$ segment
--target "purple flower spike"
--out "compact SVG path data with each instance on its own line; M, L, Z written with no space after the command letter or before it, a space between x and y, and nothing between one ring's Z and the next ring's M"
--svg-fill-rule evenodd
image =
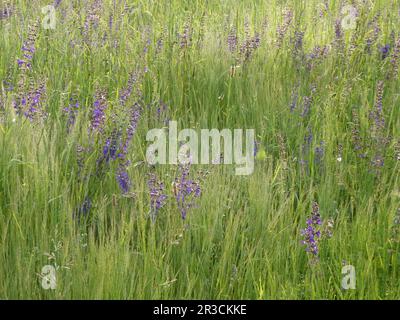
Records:
M164 206L168 197L165 193L165 186L163 182L159 180L155 174L154 173L150 173L148 181L148 185L150 197L150 216L153 222L155 221L157 215L159 210Z
M184 165L179 165L179 176L175 180L173 185L174 187L174 192L176 200L178 207L181 212L182 219L186 219L187 214L190 208L192 208L195 204L195 199L201 197L201 188L199 180L193 180L189 178L190 172L190 168L191 164L189 163Z
M306 246L306 252L310 253L314 256L318 256L319 250L318 246L321 236L320 227L322 223L321 221L318 204L315 201L312 206L312 210L311 217L306 220L307 227L300 232L303 237L302 244Z
M117 172L117 181L121 190L123 194L127 194L129 192L131 185L130 179L127 171L124 165L120 165Z

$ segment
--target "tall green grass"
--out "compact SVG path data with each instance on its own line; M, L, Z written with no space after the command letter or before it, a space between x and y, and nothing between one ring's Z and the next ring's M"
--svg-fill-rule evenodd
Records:
M81 32L91 1L63 1L56 10L57 24L54 30L45 30L39 24L35 55L29 75L32 81L46 80L46 121L34 122L15 114L12 104L21 71L16 62L30 25L44 17L40 10L48 2L16 0L1 5L12 5L13 15L0 21L0 78L14 83L15 91L8 92L2 83L0 135L0 298L7 299L378 299L398 299L400 295L400 235L395 233L394 221L399 207L399 162L396 158L396 143L400 138L399 78L385 78L392 67L391 56L382 60L378 45L391 44L391 53L400 30L399 1L367 1L365 5L355 4L359 10L356 29L344 31L344 50L334 48L335 21L342 18L339 1L325 1L329 6L320 13L324 1L309 0L305 1L199 1L130 1L127 9L122 1L104 0L98 27L89 33L92 44L83 43ZM128 171L133 184L131 196L122 195L117 183L114 164L100 177L93 175L101 146L84 155L85 176L95 177L83 180L78 171L76 146L88 144L87 126L97 87L106 88L109 103L107 126L112 127L111 113L118 109L119 97L128 80L129 72L148 67L139 85L146 105L161 99L168 105L168 117L179 122L179 128L254 128L264 156L257 157L254 174L247 176L235 176L231 166L194 166L193 173L199 168L210 172L202 184L202 194L184 221L174 200L172 184L177 168L169 165L151 168L144 163L147 144L145 139L148 129L163 126L153 107L145 107L129 153L131 164ZM318 262L313 262L302 243L301 229L305 228L313 200L319 203L322 220L334 219L333 236L321 242ZM385 149L385 165L381 168L374 167L370 160L378 148L369 115L375 104L377 82L384 80L383 109L385 120L384 137L391 137ZM246 63L236 61L239 53L231 54L227 48L227 37L233 26L238 30L239 44L244 40L247 23L251 33L260 32L260 46ZM165 183L169 199L153 224L148 216L150 199L147 184L147 173L154 170ZM315 46L331 45L330 53L310 70L293 53L294 30L304 30L304 55ZM64 109L73 95L81 104L75 127L68 135ZM39 272L48 263L56 267L57 286L56 290L43 290ZM284 8L293 9L294 18L280 48L275 44L277 27L283 23ZM367 160L358 157L353 144L355 121L353 111L358 115L360 135L367 145ZM356 290L342 290L342 264L352 264L356 271ZM73 214L89 194L93 203L87 220L79 222ZM185 23L193 30L191 47L181 49L176 33L183 34ZM301 118L302 98L313 96L309 115ZM379 31L369 54L365 51L366 40L374 35L374 17ZM297 88L299 99L295 112L290 112L293 92ZM318 162L316 150L322 140L325 147L323 159ZM310 129L314 137L306 152L302 147ZM163 48L156 53L157 41L162 36ZM142 52L148 37L151 43L147 53ZM109 32L110 15L113 20L113 31ZM237 66L235 75L231 76L232 66ZM265 19L268 26L261 32Z

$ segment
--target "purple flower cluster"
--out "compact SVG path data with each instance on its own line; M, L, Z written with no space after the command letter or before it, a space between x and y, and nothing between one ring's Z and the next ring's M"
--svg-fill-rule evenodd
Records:
M383 114L383 95L384 83L382 80L378 82L376 89L376 99L374 111L373 109L370 114L370 118L374 120L376 129L377 130L379 131L383 129L385 125L385 120Z
M168 197L165 193L165 187L164 183L157 178L157 177L154 173L150 173L149 176L148 182L148 186L150 197L150 216L153 222L155 221L158 212L165 204Z
M74 214L74 218L78 218L79 219L83 217L86 218L89 213L92 207L92 202L90 198L89 197L85 197L85 198L81 205L75 210Z
M374 28L370 31L371 35L367 38L366 43L366 52L369 54L371 54L372 49L371 51L372 46L377 40L379 36L380 30L379 26L378 21L380 14L378 14L374 16L374 18L368 24L369 28Z
M379 48L380 55L382 60L386 59L389 56L390 52L390 44L385 44L387 45L377 47Z
M95 133L96 132L102 132L104 128L105 120L106 118L105 111L107 107L107 102L105 92L98 90L96 93L95 98L95 102L93 103L93 107L90 125L89 130L89 132Z
M140 119L142 111L142 106L137 102L131 107L130 114L130 118L128 126L126 130L126 139L124 143L122 148L122 152L124 156L127 154L130 143L136 131L138 123Z
M84 24L82 31L82 34L84 42L88 45L94 45L95 43L90 40L90 34L92 30L97 29L100 21L100 17L102 8L102 0L94 0L89 8L85 19Z
M306 222L307 226L305 229L301 230L301 234L304 239L301 243L306 246L306 251L310 253L314 256L318 256L319 249L318 245L321 237L321 232L320 227L322 223L321 221L318 203L314 202L312 206L312 211L311 215Z
M23 115L31 121L39 120L40 119L44 119L47 115L43 108L43 101L45 97L46 91L45 83L44 81L35 88L33 83L31 84L32 88L27 92L23 91L23 85L19 90L17 98L14 100L13 105L17 115Z
M260 142L256 140L254 142L253 153L254 157L256 157L260 147Z
M308 116L310 114L311 106L313 100L312 96L304 96L303 99L303 109L300 115L304 118Z
M228 42L228 48L231 53L235 52L237 49L237 47L238 41L236 28L232 28L228 35L227 44Z
M133 89L139 78L139 75L137 71L135 71L130 74L126 88L124 88L120 96L120 102L122 106L125 106L128 100L132 94L133 90Z
M38 88L37 88L29 93L28 98L28 108L25 112L24 114L29 120L33 121L37 115L45 117L46 113L42 110L41 109L41 104L42 100L44 97L46 89L44 83L41 83Z
M321 163L323 159L325 151L325 142L321 140L319 146L315 147L315 160L317 163Z
M69 133L71 129L74 126L79 109L79 101L71 97L69 100L69 105L63 109L63 112L68 116L67 123L67 129Z
M137 72L132 72L129 77L127 87L122 92L119 98L120 105L119 109L124 115L128 113L129 117L125 120L123 124L118 124L117 113L111 115L111 123L116 124L112 129L111 134L105 135L106 130L105 125L106 116L105 112L107 108L107 101L105 92L98 90L95 95L95 100L93 107L91 119L89 127L89 133L98 133L98 140L101 144L101 153L97 160L97 176L101 176L103 170L110 167L108 166L111 161L118 161L118 165L116 173L116 180L123 194L129 193L132 184L127 170L130 164L130 160L127 160L128 148L137 128L138 122L140 119L142 108L139 102L134 103L131 108L126 107L129 99L132 95L136 84L139 80L140 74ZM141 91L136 87L139 101L141 98Z
M308 71L312 69L321 62L324 58L328 56L329 52L329 47L327 46L322 46L324 47L319 46L315 46L310 53L309 53L305 56L305 60Z
M288 31L290 26L291 26L293 19L293 12L291 9L287 9L284 13L283 23L277 28L277 38L276 43L278 47L281 47L282 44L285 36Z
M131 186L131 182L127 171L127 165L125 164L121 164L118 168L116 178L119 186L123 194L127 194L129 191Z
M334 43L337 49L343 49L344 43L344 34L341 23L342 23L342 21L341 19L337 19L335 22L335 38Z
M189 176L190 174L190 168L191 164L190 163L183 165L179 165L179 175L175 178L174 185L174 189L175 197L179 210L180 210L182 219L185 219L187 215L189 209L195 205L195 199L200 197L201 193L201 189L199 181L191 179Z
M240 54L242 58L242 61L246 62L250 59L255 50L259 48L261 43L260 35L256 32L253 37L250 37L250 35L247 35L243 43L241 44L240 49Z
M400 48L400 34L396 39L391 57L391 74L394 79L398 74L399 66Z
M293 53L295 57L300 56L301 58L301 54L303 50L303 43L304 33L303 31L295 30L295 32L292 40L291 40L293 44Z
M370 113L370 119L373 120L372 130L371 131L375 155L371 161L372 166L377 169L383 167L384 163L384 159L385 149L388 143L388 139L385 133L385 120L383 112L383 95L384 83L382 80L378 82L376 90L376 99L375 103L374 108Z
M23 57L18 59L17 60L18 65L22 70L31 69L31 63L36 49L35 48L35 44L37 37L37 31L38 25L36 24L32 26L29 26L28 36L27 40L23 43L23 45L21 49L23 54Z
M58 8L60 5L62 1L63 0L54 0L53 5L55 8Z
M118 130L114 130L111 135L111 137L108 137L103 147L102 156L101 160L103 161L103 160L107 163L111 160L115 160L119 157L121 157L122 156L118 153L120 142L121 136L121 132Z
M6 3L6 6L2 8L0 8L0 20L7 19L14 13L14 9L11 5L7 5Z
M168 124L169 120L170 120L168 116L168 105L164 102L162 100L158 100L160 101L156 102L156 114L158 122L162 122L164 125Z
M191 46L192 38L191 30L190 25L188 22L186 22L183 29L183 34L181 35L179 35L180 43L180 48L182 49L187 48Z

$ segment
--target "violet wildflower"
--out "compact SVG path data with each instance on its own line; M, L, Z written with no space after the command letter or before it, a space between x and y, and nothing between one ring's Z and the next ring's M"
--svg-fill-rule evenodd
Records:
M385 121L383 111L383 96L384 82L380 80L377 85L376 92L376 100L374 105L374 109L370 113L370 119L373 120L372 128L371 132L371 136L373 144L373 149L375 153L371 163L374 168L378 170L377 173L380 173L379 169L384 166L384 156L386 152L385 149L389 141L385 133Z
M154 222L158 213L158 212L165 204L168 196L165 193L165 186L163 182L159 180L155 174L153 173L149 173L148 185L150 197L150 216L153 222Z
M243 43L241 44L240 49L240 54L244 62L248 61L251 57L254 51L259 48L260 44L260 37L258 33L255 33L254 37L246 36L246 37Z
M252 45L253 49L259 48L261 44L261 41L260 34L257 32L256 31L252 40Z
M69 133L71 129L74 126L79 109L79 101L71 97L69 101L69 105L63 109L63 112L68 116L67 123L67 129Z
M109 22L108 24L110 32L112 32L113 26L113 15L114 14L110 13L109 18Z
M103 147L101 159L100 157L99 162L104 161L107 163L111 160L115 160L119 157L119 153L118 152L120 144L121 136L121 132L118 130L114 130L111 135L111 137L107 138L105 143Z
M11 5L7 5L6 3L5 7L1 8L0 9L0 20L7 19L14 13L14 9Z
M57 7L61 4L62 0L54 0L53 6L56 8L59 8Z
M95 43L92 41L90 41L90 34L93 29L97 29L100 21L100 17L102 8L102 0L94 0L88 10L87 14L85 18L84 25L82 30L82 34L83 40L87 45L92 45Z
M189 163L184 165L179 165L179 176L175 180L173 185L174 187L174 192L176 201L181 214L182 219L186 219L187 214L190 208L192 208L195 204L195 199L200 197L201 193L201 189L199 181L191 179L189 176L190 174L190 168L191 164Z
M293 55L296 57L300 57L301 59L301 54L303 51L303 41L304 33L303 31L295 30L295 32L292 40L291 40L293 44Z
M92 207L92 202L90 198L86 196L82 204L75 210L74 214L74 218L80 219L82 218L86 218L88 215Z
M89 130L89 132L102 132L105 122L106 117L105 112L105 111L107 107L107 102L105 93L102 91L97 91L95 96L95 100L93 104L93 108L92 113Z
M156 41L156 54L158 55L162 50L164 46L164 39L166 31L162 30L161 34L160 35Z
M260 142L256 140L254 142L253 154L255 158L256 157L259 150L260 144Z
M334 43L337 49L339 50L343 50L344 46L344 34L341 23L342 22L341 19L337 19L335 22L335 36Z
M156 112L158 121L163 123L166 124L168 123L170 119L168 117L168 105L164 102L161 100L160 100L157 107Z
M40 118L45 118L47 114L42 108L43 102L45 95L46 90L44 82L36 88L31 89L26 96L21 98L20 102L19 111L23 111L24 116L31 121L37 120Z
M144 40L144 44L143 53L146 55L148 53L151 43L151 37L152 31L150 27L146 26L144 29L142 36L143 40Z
M315 201L312 206L312 211L311 215L306 222L307 226L305 229L301 230L301 234L304 239L301 243L306 246L306 251L314 256L317 256L319 252L319 248L318 245L320 241L321 235L321 230L320 230L322 222L320 217L319 206Z
M318 46L315 46L310 53L306 54L305 57L306 65L308 70L312 69L317 65L328 55L329 51L329 47L327 46L322 47Z
M372 49L371 51L372 46L377 40L379 36L380 30L378 23L378 21L380 14L378 13L368 24L369 27L373 26L373 30L372 30L369 32L373 34L369 36L366 41L366 50L368 54L371 54Z
M304 138L304 143L308 146L310 146L312 142L313 136L311 128L307 128L308 133L307 134Z
M141 105L137 102L131 107L130 113L130 117L128 126L126 130L126 139L122 147L122 151L123 155L126 155L128 150L129 145L135 133L141 116L142 110L142 109Z
M118 168L116 176L117 181L122 193L126 195L129 191L131 186L131 182L126 168L126 164L121 164Z
M322 3L320 8L319 15L320 18L324 17L329 11L329 6L328 1L324 1L324 3Z
M382 60L386 59L389 55L390 51L390 46L391 45L387 44L383 46L382 46L377 47L379 48L380 55Z
M37 23L29 27L28 36L27 40L23 43L22 49L23 59L18 57L17 62L18 65L23 71L31 69L31 62L33 58L33 54L35 53L35 44L37 37L37 33L38 25Z
M278 26L276 33L277 33L277 38L276 43L278 47L281 47L282 44L285 36L288 31L291 24L292 24L293 18L293 11L290 9L286 9L283 16L283 22L282 24Z
M228 41L228 48L231 53L235 52L237 49L237 41L238 43L236 28L233 27L230 32L228 36L227 43Z
M10 92L14 90L14 85L10 82L12 81L7 80L3 80L3 86L5 91Z
M184 26L183 33L183 34L179 36L180 40L180 48L182 49L187 48L191 46L192 38L191 30L190 26L188 22L186 22Z
M375 106L374 110L370 113L370 118L374 119L376 130L380 130L384 128L385 122L383 114L383 105L382 107L383 95L384 83L382 80L378 82L376 89L376 97Z
M392 76L393 78L397 77L399 69L399 65L400 49L400 34L395 42L395 43L391 57L391 67L390 76L388 77Z
M303 118L309 115L311 109L311 105L313 100L312 96L304 96L303 99L303 109L301 115Z
M126 87L126 88L123 89L121 94L120 97L120 102L122 106L124 106L131 95L132 95L134 86L137 84L139 78L139 74L136 70L129 75L128 83Z

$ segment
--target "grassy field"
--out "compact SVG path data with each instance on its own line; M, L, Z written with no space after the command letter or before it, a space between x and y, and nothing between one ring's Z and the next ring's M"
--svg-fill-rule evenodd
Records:
M54 2L55 26L41 9L51 1L0 0L0 299L400 299L400 80L400 1L392 0L363 1L207 0L129 1L118 0L58 1ZM256 129L254 174L246 176L234 175L234 165L148 165L146 161L146 135L149 129L167 127L169 119L177 121L179 128ZM343 265L355 266L356 289L342 289ZM43 288L43 266L55 267L55 290Z

